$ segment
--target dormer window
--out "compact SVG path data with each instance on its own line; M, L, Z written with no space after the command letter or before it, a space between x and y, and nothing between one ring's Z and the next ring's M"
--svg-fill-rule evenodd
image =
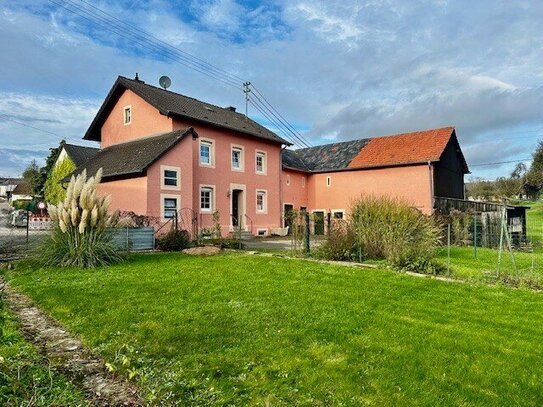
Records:
M128 106L124 107L124 124L127 125L131 124L131 106Z

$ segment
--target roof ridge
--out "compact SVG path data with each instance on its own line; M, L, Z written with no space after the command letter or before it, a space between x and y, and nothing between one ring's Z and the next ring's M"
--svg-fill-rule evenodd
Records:
M230 110L225 107L223 107L210 103L201 100L181 93L165 89L159 87L145 82L140 80L131 79L121 75L118 77L129 81L134 82L165 92L173 94L202 103L202 104L215 107L219 109L226 110L235 113L244 117L248 117L243 114L236 112Z

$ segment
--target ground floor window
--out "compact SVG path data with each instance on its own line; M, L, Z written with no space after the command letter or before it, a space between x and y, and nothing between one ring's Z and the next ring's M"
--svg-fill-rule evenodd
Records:
M256 200L256 211L259 212L265 212L266 210L266 192L264 191L257 191Z
M210 212L213 210L213 188L209 187L202 187L200 191L200 207L201 211Z
M164 204L163 202L164 211L164 215L163 213L164 218L169 219L174 218L176 214L178 207L178 199L176 198L164 198Z
M344 217L344 213L342 211L338 211L333 213L333 218L336 219L343 219Z

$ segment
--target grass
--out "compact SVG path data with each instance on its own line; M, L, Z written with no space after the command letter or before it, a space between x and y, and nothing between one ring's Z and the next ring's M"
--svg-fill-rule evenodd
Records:
M5 406L87 406L83 392L74 386L61 374L51 371L44 360L32 345L25 341L15 320L6 312L0 309L0 405Z
M508 405L539 405L543 404L542 365L543 349L543 296L530 291L439 282L384 271L353 268L278 258L231 254L205 258L173 254L135 255L128 263L99 270L33 270L20 268L7 274L9 280L106 358L111 368L132 376L140 385L146 398L163 404L196 405L304 405L313 406L344 405Z

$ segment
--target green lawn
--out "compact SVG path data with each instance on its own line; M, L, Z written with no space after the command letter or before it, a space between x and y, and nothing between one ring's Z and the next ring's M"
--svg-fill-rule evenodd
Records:
M33 346L25 341L15 320L7 313L0 308L0 405L5 406L84 406L88 405L85 400L83 392L71 384L64 376L49 369L46 361L41 357Z
M146 397L165 404L194 405L306 405L310 406L361 405L470 405L537 406L543 404L543 324L543 296L531 291L443 282L413 277L386 271L325 265L298 260L230 254L208 258L190 257L179 254L135 255L128 264L92 271L68 270L15 270L6 275L13 284L22 290L112 363L111 367L136 377Z

